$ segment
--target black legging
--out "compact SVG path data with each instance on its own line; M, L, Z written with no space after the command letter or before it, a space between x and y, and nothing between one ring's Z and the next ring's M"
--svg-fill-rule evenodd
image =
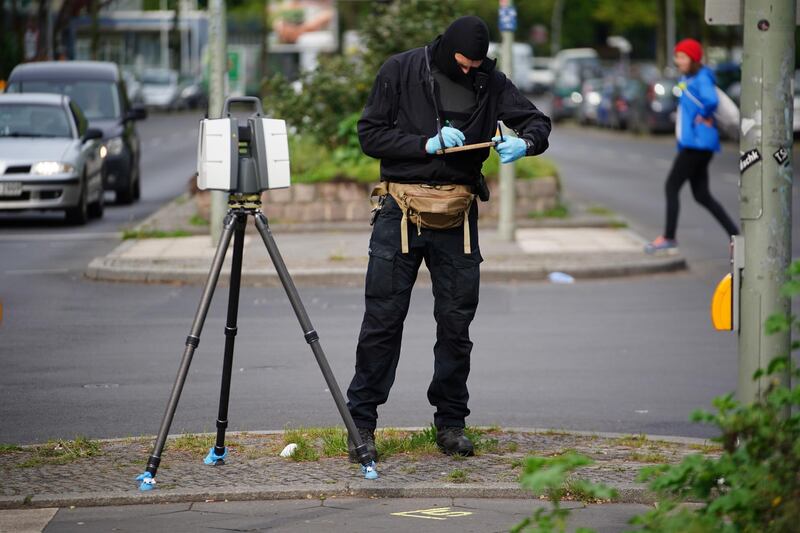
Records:
M713 152L705 150L681 149L674 162L665 186L667 205L665 239L675 239L680 203L679 198L680 190L687 179L689 179L693 195L697 203L707 208L717 220L731 236L739 234L739 229L719 203L713 198L709 189L709 183L708 166L713 156Z

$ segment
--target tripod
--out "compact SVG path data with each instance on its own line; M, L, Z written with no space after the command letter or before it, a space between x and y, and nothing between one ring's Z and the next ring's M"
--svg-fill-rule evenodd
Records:
M360 436L320 344L318 335L311 323L295 286L272 235L266 217L261 211L260 195L256 194L231 194L229 198L229 209L225 217L222 232L193 322L190 333L186 340L185 349L153 450L148 460L146 471L137 478L140 490L152 490L155 486L155 478L169 431L194 353L199 344L200 336L231 239L234 240L225 336L223 368L215 445L210 450L203 462L208 465L223 465L228 454L225 444L235 337L237 333L237 322L245 229L248 217L252 216L302 329L306 341L311 348L352 442L366 479L375 479L379 476L366 446Z

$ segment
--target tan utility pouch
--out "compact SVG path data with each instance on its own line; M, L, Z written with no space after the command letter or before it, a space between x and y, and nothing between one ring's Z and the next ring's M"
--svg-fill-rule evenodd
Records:
M401 222L401 235L402 253L408 253L409 249L408 228L409 221L417 226L418 234L421 234L421 228L438 229L448 229L464 225L464 253L471 254L470 233L468 217L470 209L475 197L470 186L462 185L447 185L403 184L388 182L381 182L372 193L373 196L383 196L388 193L394 198L401 210L403 215Z

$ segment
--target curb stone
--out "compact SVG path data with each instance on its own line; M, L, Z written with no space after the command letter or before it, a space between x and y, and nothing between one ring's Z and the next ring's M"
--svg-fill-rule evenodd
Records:
M215 477L214 483L204 484L197 473L211 467L197 465L193 456L178 452L165 471L167 476L155 491L138 492L131 472L140 470L132 462L118 467L112 458L143 453L152 444L153 436L97 440L106 446L105 460L97 466L96 478L88 472L82 481L84 490L72 490L68 481L76 469L83 471L86 465L46 466L18 471L13 460L6 462L7 489L19 493L0 496L0 509L103 506L160 503L305 499L325 499L341 497L372 498L476 498L539 499L504 475L459 483L440 477L438 471L456 467L468 470L486 468L492 469L510 459L521 460L530 455L550 456L575 445L580 453L601 454L595 461L600 470L584 472L589 478L615 488L619 494L613 503L654 503L655 497L645 485L632 481L631 473L643 465L629 455L636 447L614 441L621 438L630 438L631 434L544 429L480 427L502 440L536 445L506 457L486 454L471 469L469 462L452 462L438 456L428 465L416 458L396 457L385 462L386 475L375 481L362 480L356 466L343 464L334 458L318 463L300 463L291 467L269 455L262 459L245 459L231 463L232 471ZM671 455L673 463L696 447L710 443L707 439L653 435L643 435L651 448L656 447ZM279 437L284 431L229 432L230 443L236 440L246 447L263 446ZM420 465L419 476L434 476L426 480L402 475L405 464ZM178 487L175 480L185 475L195 487ZM274 481L254 481L264 476L257 471L270 471ZM620 476L611 472L614 465L624 467L628 473ZM422 428L390 428L401 431L414 431ZM248 483L245 472L255 472ZM15 484L15 476L22 476L23 482ZM23 451L38 445L21 445ZM39 479L33 485L23 479ZM212 433L194 435L208 437ZM65 489L57 493L59 484Z
M84 274L88 279L99 281L200 284L206 281L209 267L173 267L155 264L127 264L118 260L99 257L91 261ZM610 278L676 272L688 268L685 259L681 257L666 257L626 262L620 265L578 266L566 269L575 279L587 279ZM334 286L363 284L366 268L341 267L337 268L291 268L292 279L299 286ZM552 269L539 267L511 266L496 265L481 267L481 277L483 282L524 282L545 280ZM245 269L242 274L242 284L252 286L281 287L280 279L275 271L266 269ZM426 269L420 269L417 283L430 284L430 278ZM230 274L223 269L219 282L226 283Z

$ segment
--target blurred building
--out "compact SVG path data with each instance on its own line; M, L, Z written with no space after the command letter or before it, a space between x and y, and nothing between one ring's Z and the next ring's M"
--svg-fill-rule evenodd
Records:
M208 40L208 17L206 12L198 10L196 0L181 0L177 21L175 10L142 11L142 0L113 0L109 6L101 11L98 20L99 42L97 59L111 61L140 70L149 67L161 67L178 71L182 75L198 76L203 72L203 56ZM69 25L66 56L72 59L91 59L92 18L85 15L72 18ZM175 36L171 34L177 30L177 41Z

